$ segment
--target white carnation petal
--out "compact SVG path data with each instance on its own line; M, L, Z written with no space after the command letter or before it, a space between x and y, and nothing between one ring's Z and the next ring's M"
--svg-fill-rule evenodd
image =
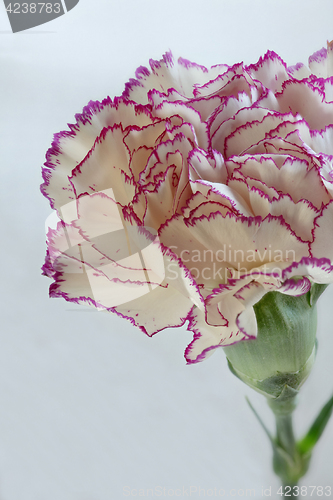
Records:
M288 295L295 296L300 296L309 291L311 287L311 283L307 277L302 277L304 278L296 279L298 280L289 279L285 281L278 291L281 293Z
M130 125L144 126L152 122L150 111L142 106L138 106L133 103L119 99L112 103L111 99L107 98L102 103L96 102L90 102L81 115L76 115L77 121L75 125L69 125L71 131L66 131L55 134L52 146L47 153L45 167L43 171L44 184L41 187L43 194L49 198L52 207L57 209L75 199L72 187L68 179L74 169L86 156L94 145L96 139L104 128L111 127L117 124L121 123L123 128Z
M190 166L196 173L198 178L200 178L206 181L215 182L226 183L227 177L227 172L223 158L218 152L214 152L214 159L210 158L207 153L202 150L198 149L193 149L189 154L188 161Z
M324 129L326 125L332 124L333 120L333 103L329 103L325 102L323 92L306 81L289 81L285 84L284 89L277 97L280 107L281 113L288 113L292 112L295 116L298 112L308 123L310 128L319 130Z
M311 252L313 256L318 259L323 258L327 258L333 261L333 201L332 201L324 207L320 216L316 219L315 223L314 236L314 240L311 246Z
M311 140L310 145L312 149L316 152L323 153L329 155L333 155L333 124L329 124L324 130L318 131L316 130L311 132Z
M221 323L218 327L206 323L208 318L212 319L212 315L209 315L210 299L207 300L207 317L202 311L194 310L190 316L190 321L188 329L194 332L194 338L184 353L188 363L193 363L201 361L213 353L217 347L231 345L242 340L250 338L255 338L257 334L257 324L255 314L252 306L259 301L266 292L260 284L253 282L245 284L243 279L235 282L233 286L225 285L220 292L215 292L215 297L212 295L212 306L216 300L221 299L218 305L221 315L220 319Z
M221 262L218 255L214 254L211 249L193 237L192 233L184 223L184 219L180 216L175 216L162 227L159 233L160 241L174 252L189 271L198 285L204 285L205 287L202 291L203 294L208 294L217 286L221 283L225 282L225 276L228 275L226 266ZM171 273L176 270L173 263L171 263Z
M323 48L315 53L309 57L309 67L312 73L319 77L327 78L328 77L333 76L333 46L332 42L329 42L327 48Z
M326 284L333 283L333 269L332 262L326 258L304 257L298 262L296 262L289 266L284 269L282 273L282 278L285 280L295 277L304 276L310 278L313 282L321 284Z
M135 192L135 188L132 173L129 168L129 164L130 158L126 147L123 141L123 132L120 126L109 129L104 129L102 133L84 161L75 168L70 179L71 183L74 188L76 198L85 193L92 194L92 193L112 189L114 198L118 202L123 205L127 204L133 199Z
M271 130L276 128L280 123L286 120L291 121L296 119L291 115L286 116L279 113L266 113L261 120L250 121L237 127L225 140L224 149L224 154L228 157L240 154L248 149L248 148L262 140L268 135Z
M205 314L199 310L194 310L190 317L190 321L188 329L194 333L194 339L185 350L185 357L188 364L196 363L205 359L211 355L217 347L231 345L247 338L244 334L239 331L235 324L233 330L231 327L211 326L206 323Z
M226 142L228 137L232 135L235 131L241 127L247 127L250 123L257 122L261 122L266 115L270 115L273 113L268 110L260 108L245 108L237 112L233 117L226 120L216 127L219 121L219 117L217 114L213 126L217 128L212 134L212 147L222 153L226 157L228 156L226 150ZM240 154L248 145L243 147L237 140L237 150Z
M222 71L227 67L223 65L216 66L209 69L185 59L179 58L177 62L174 61L172 54L169 52L164 55L162 60L158 61L152 60L149 61L151 70L145 67L139 67L136 72L136 79L132 79L126 84L123 96L142 104L148 104L148 92L153 89L163 93L167 93L168 89L174 89L182 95L188 97L193 97L193 92L196 85L203 84L215 78Z
M267 88L275 92L280 91L284 82L289 79L289 74L288 76L286 65L280 57L275 53L269 50L264 56L259 59L258 63L248 66L247 69L251 73L251 77L259 81Z
M298 237L305 241L312 241L313 237L312 233L314 226L314 220L318 214L318 210L306 200L299 200L296 204L289 195L281 195L278 200L272 200L270 212L273 216L280 216L280 214Z
M298 80L301 80L309 77L311 73L310 72L309 68L302 63L297 63L296 65L288 67L288 73L294 78Z

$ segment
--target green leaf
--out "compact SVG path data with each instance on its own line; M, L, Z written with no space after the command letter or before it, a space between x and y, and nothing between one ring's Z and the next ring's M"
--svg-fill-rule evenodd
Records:
M284 469L287 463L289 467L292 466L292 459L286 451L280 446L278 444L275 438L271 434L259 415L252 405L249 399L246 397L247 402L258 421L264 430L270 441L273 449L274 456L275 468L280 469L280 468ZM275 471L277 474L279 472Z
M304 454L310 453L318 441L322 434L332 414L333 410L333 395L328 402L324 406L315 420L308 432L305 436L298 444L299 451Z
M270 440L274 448L276 445L276 443L274 439L264 423L259 415L252 405L247 396L246 399L246 400L249 406L259 422L262 427Z

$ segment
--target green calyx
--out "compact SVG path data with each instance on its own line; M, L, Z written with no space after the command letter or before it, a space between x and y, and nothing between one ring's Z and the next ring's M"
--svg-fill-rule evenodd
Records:
M313 284L309 292L299 297L293 297L276 292L268 292L254 307L258 328L257 339L243 341L231 346L224 348L231 371L249 386L266 396L268 403L274 414L276 423L276 435L273 437L249 401L248 403L271 441L273 452L273 466L275 473L279 476L284 487L289 486L290 498L296 498L298 490L294 493L299 480L306 474L310 463L312 452L327 424L333 411L333 396L322 408L309 430L301 440L296 440L293 429L292 415L297 403L297 397L300 388L309 375L315 360L316 350L316 330L317 324L316 301L328 285Z
M268 292L254 307L258 328L258 334L256 339L245 340L234 345L224 348L231 371L246 384L269 398L279 398L279 402L294 400L301 386L309 375L315 360L316 348L316 332L317 322L316 301L327 286L314 284L309 292L299 297L288 296L277 292Z

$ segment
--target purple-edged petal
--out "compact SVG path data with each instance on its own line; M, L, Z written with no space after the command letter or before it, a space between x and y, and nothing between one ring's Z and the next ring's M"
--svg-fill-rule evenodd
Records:
M188 158L188 162L191 168L190 175L194 172L196 173L194 180L202 179L203 180L213 182L217 182L225 184L227 179L227 171L225 165L224 160L221 154L214 150L214 158L209 157L203 150L198 149L194 149L189 153Z
M315 223L314 236L314 240L311 246L311 252L313 257L318 258L327 258L333 261L333 201L332 201L324 207L320 216L316 219Z
M309 168L309 164L304 160L295 157L282 155L270 155L257 154L241 157L234 157L231 163L226 163L228 169L233 168L233 177L238 172L245 178L249 186L253 186L257 187L267 194L270 194L265 187L272 188L279 193L285 193L289 194L295 203L303 199L310 201L317 208L321 208L323 203L328 203L330 198L324 185L318 169L314 167ZM240 165L239 171L234 170L237 164ZM261 182L260 186L252 181L257 180Z
M323 48L315 53L309 57L309 67L312 73L317 76L326 78L332 76L333 76L333 43L328 41L327 45L327 49L323 47Z
M322 153L329 155L333 155L333 124L329 124L324 130L319 131L315 130L311 132L311 146L313 150L317 152Z
M257 324L255 314L252 306L262 298L266 291L260 284L253 282L243 285L240 279L240 285L229 286L225 286L220 296L224 298L218 304L221 316L221 323L218 327L207 323L207 318L202 311L194 309L191 315L188 329L194 332L194 338L184 353L188 363L193 363L201 361L213 353L217 347L231 345L242 340L256 337L257 333ZM207 310L210 307L208 298L207 305Z
M289 266L284 269L282 273L282 278L287 281L289 278L294 277L304 276L310 278L312 282L323 284L328 284L333 282L333 268L332 263L328 258L303 257L299 262L295 262Z
M310 72L309 68L302 63L298 63L295 65L291 66L286 69L288 69L288 73L294 78L298 80L301 80L310 76Z
M261 122L266 115L273 114L269 110L260 108L247 108L243 109L240 109L235 115L230 118L225 114L223 109L216 116L211 125L212 143L212 147L222 153L226 158L226 146L225 144L227 137L234 133L239 127L243 127L252 122ZM244 146L239 152L243 151L245 148Z
M269 210L257 214L265 217L270 213L274 216L281 216L292 229L298 237L304 241L312 241L312 231L314 227L314 221L318 214L318 211L309 201L302 199L295 203L289 195L282 195L277 199L273 200L270 204ZM253 195L255 191L251 189L251 195Z
M195 239L181 216L175 216L161 227L159 234L160 240L163 244L172 250L186 267L193 278L200 288L202 294L206 295L222 282L225 282L225 276L227 276L227 267L221 260L219 255L213 253L213 251L201 242Z
M76 115L77 121L75 125L69 125L71 131L66 131L55 134L52 146L47 153L45 167L43 171L44 183L41 187L43 194L49 198L52 208L60 209L64 205L68 203L75 198L72 187L68 178L72 173L73 169L86 157L103 129L121 123L123 128L132 125L143 126L153 122L149 109L121 99L115 100L113 103L109 97L101 103L97 102L90 102L81 115Z
M209 146L210 140L208 131L208 127L206 123L201 121L200 113L182 103L176 103L164 102L157 107L154 111L156 115L160 118L164 119L169 116L175 115L179 116L187 123L191 124L195 132L195 141L199 147L207 150Z
M188 318L194 304L202 308L203 299L195 282L187 269L180 261L173 252L164 248L163 254L165 269L165 278L162 283L148 294L128 303L115 307L113 310L123 317L130 319L132 323L139 327L148 335L152 335L165 328L181 326ZM167 309L168 314L164 314Z
M219 213L213 213L208 217L203 215L198 219L189 220L187 224L194 238L212 250L215 255L223 256L223 260L232 268L243 273L259 268L273 261L278 267L286 263L296 261L308 254L308 244L297 237L285 221L280 217L267 216L263 221L260 217L239 217L229 213L224 217Z
M284 82L289 79L289 74L288 76L286 65L282 59L278 55L272 51L268 51L264 56L259 59L258 63L248 66L247 69L251 74L252 78L253 78L259 81L267 88L275 92L280 91Z
M279 289L279 292L287 295L298 296L302 295L310 290L311 287L311 283L307 277L303 277L303 278L296 280L291 279L287 279Z
M298 112L308 123L310 128L320 130L325 128L325 126L331 124L333 120L333 103L326 103L324 93L306 81L297 81L295 80L286 82L283 86L284 87L283 91L276 96L282 113L288 113L291 111L295 116Z
M250 121L239 126L225 138L223 153L227 157L240 154L253 145L264 139L271 130L276 128L279 124L287 119L288 121L295 119L292 115L285 116L280 113L267 113L267 110L264 117L261 119Z
M185 358L188 364L192 364L202 361L211 355L217 347L231 345L247 338L247 336L240 332L236 325L234 325L234 329L227 327L218 326L218 327L208 325L205 319L205 315L202 311L195 309L190 316L188 329L194 333L193 341L189 344L185 351Z
M135 187L132 173L129 168L129 153L123 141L123 131L120 125L107 129L103 129L94 146L84 160L73 170L72 175L69 179L74 189L75 198L85 193L90 194L108 189L112 189L114 194L114 199L122 205L126 205L133 199L135 192Z
M131 79L125 86L123 97L133 100L142 104L148 104L148 92L153 89L163 93L167 93L169 89L174 89L182 95L189 98L193 96L195 85L202 84L215 78L227 66L216 66L209 69L185 59L180 58L175 63L171 52L167 52L160 61L150 60L150 70L145 67L139 67L136 71L136 79Z

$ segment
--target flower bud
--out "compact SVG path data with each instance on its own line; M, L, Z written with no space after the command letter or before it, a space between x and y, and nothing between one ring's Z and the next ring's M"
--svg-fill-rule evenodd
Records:
M254 306L258 327L258 334L256 339L245 340L236 344L224 348L231 371L239 378L249 386L268 397L283 403L294 398L311 371L315 359L316 349L316 332L317 320L316 301L327 285L314 284L309 292L301 296L294 297L277 292L269 292Z

